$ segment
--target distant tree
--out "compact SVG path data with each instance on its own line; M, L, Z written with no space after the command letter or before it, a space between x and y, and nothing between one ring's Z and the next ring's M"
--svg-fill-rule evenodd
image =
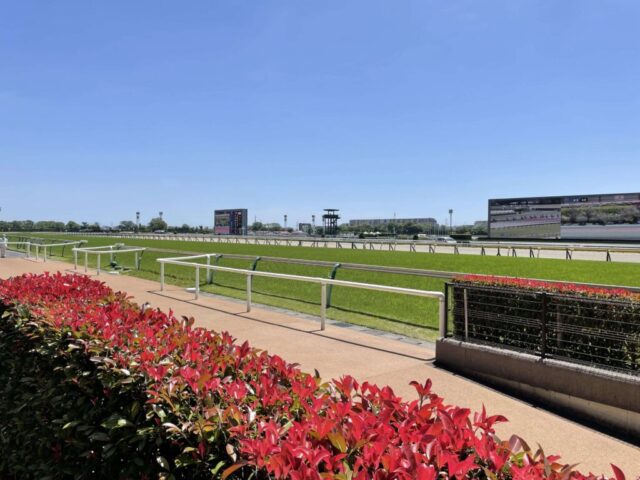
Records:
M125 231L135 231L136 227L136 226L135 222L128 220L124 220L119 223L118 229Z
M101 227L99 223L97 222L92 223L94 224L89 225L88 229L92 232L99 232L101 231Z
M34 224L34 229L38 231L63 231L65 227L65 224L61 222L51 221L39 221ZM24 224L23 227L24 230Z
M255 232L264 230L264 226L262 222L255 221L250 227L250 230Z
M74 221L68 221L65 227L66 231L73 232L78 232L80 229L80 224L79 224Z
M153 231L162 230L167 230L167 224L163 219L159 217L156 217L151 219L148 225L148 229L153 232Z
M422 233L422 226L411 223L407 223L402 225L400 230L402 234L413 235L417 235L418 233Z

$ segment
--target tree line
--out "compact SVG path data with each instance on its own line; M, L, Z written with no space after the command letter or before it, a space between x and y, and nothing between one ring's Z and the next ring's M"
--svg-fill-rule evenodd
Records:
M175 233L208 233L212 232L212 228L205 226L192 226L185 224L178 226L170 226L160 216L152 219L146 224L142 224L138 226L135 222L128 220L123 220L116 227L102 225L97 222L80 222L70 221L66 222L48 220L42 221L22 220L4 221L0 220L0 231L23 232L87 232L92 233L116 231L121 232L157 232L159 231Z

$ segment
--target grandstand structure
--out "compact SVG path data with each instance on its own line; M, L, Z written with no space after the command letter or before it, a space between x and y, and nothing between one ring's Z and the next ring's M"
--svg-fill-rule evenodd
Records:
M489 237L493 239L519 239L588 240L623 241L640 241L640 193L622 193L618 194L599 194L564 196L532 197L493 199L488 200L488 227Z
M380 218L376 219L353 219L349 221L349 227L357 227L366 225L374 227L390 224L413 224L420 225L437 226L437 221L433 218Z

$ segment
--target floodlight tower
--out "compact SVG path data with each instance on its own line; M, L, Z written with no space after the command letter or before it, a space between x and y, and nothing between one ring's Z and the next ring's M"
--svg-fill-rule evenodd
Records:
M287 214L284 214L284 229L288 228L287 227L287 221L288 217Z
M159 211L159 217L162 221L163 215L163 211Z
M452 231L452 219L453 209L449 209L448 214L449 212L450 220L450 234Z
M138 233L140 229L140 213L138 210L136 213L136 227Z

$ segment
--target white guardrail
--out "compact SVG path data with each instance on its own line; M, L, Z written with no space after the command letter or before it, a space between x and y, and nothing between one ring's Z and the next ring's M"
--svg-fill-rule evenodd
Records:
M564 254L565 260L572 260L575 254L592 254L597 256L583 259L600 260L609 262L613 261L615 256L626 255L615 261L629 261L629 257L634 257L634 262L640 255L640 244L604 243L584 243L583 241L554 243L548 242L532 242L512 240L497 240L442 242L426 239L412 240L408 239L332 237L264 236L242 236L199 234L181 234L87 233L68 232L69 235L92 236L107 236L112 238L186 241L220 243L225 243L285 246L345 248L372 250L385 250L394 251L402 247L411 252L491 255L504 256L516 256L523 255L532 258L558 258L548 255L554 252Z
M165 282L165 265L169 264L195 268L195 299L198 299L200 290L200 269L210 272L217 271L246 275L246 304L247 312L251 311L252 302L251 298L253 277L264 277L321 284L321 330L325 330L327 297L327 286L332 285L401 294L438 299L439 303L439 333L441 337L445 336L446 328L445 295L441 292L406 288L347 281L316 277L267 272L210 265L211 258L219 254L203 254L191 256L156 259L160 264L160 291L164 290ZM203 265L189 260L206 259L207 263Z
M40 249L43 249L43 255L42 253L43 262L46 262L48 257L48 249L55 247L62 247L78 245L82 245L88 242L84 241L73 241L60 243L44 244L35 243L31 242L27 242L9 241L4 244L8 247L12 245L21 246L26 247L26 254L27 258L31 258L32 254L31 248L35 246L35 254L34 256L36 261L40 259Z
M73 248L74 258L74 269L78 270L78 253L84 253L84 268L85 274L88 270L88 256L91 254L97 256L96 267L97 275L100 275L101 269L101 255L109 255L112 262L114 254L131 253L135 253L135 266L138 270L140 266L140 253L147 249L143 247L126 247L123 245L115 244L117 245L77 248Z

